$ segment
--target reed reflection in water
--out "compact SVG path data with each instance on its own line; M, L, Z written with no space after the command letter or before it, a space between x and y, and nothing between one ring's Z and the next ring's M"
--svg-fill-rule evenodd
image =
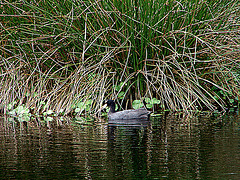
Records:
M149 123L138 125L118 125L114 124L108 125L105 120L96 120L92 123L88 124L74 122L71 118L63 121L57 120L47 123L41 122L36 119L29 122L19 122L13 119L3 118L0 119L0 177L16 179L107 179L121 179L146 178L151 179L166 178L173 179L177 178L190 179L203 179L214 178L239 179L240 175L239 169L240 165L240 152L239 143L240 137L239 128L239 117L235 116L224 116L218 121L213 117L192 117L190 118L172 115L168 115L167 117L163 116L159 118L152 118Z

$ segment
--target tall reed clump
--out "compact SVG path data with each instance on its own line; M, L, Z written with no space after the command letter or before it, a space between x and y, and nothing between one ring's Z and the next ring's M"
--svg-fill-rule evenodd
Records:
M91 1L67 1L47 0L38 2L32 1L21 1L10 3L6 1L1 2L0 19L1 31L0 35L1 69L0 104L5 113L12 108L9 104L16 106L23 105L34 113L42 113L52 109L56 114L72 112L73 108L76 113L89 112L95 112L101 105L103 99L112 98L119 98L126 101L146 97L160 99L162 109L182 110L186 111L205 108L213 110L217 107L224 109L225 105L230 105L239 99L240 64L239 55L239 1L188 1L184 0L176 1L151 0L147 1L141 0L133 1L127 0Z
M40 1L37 3L34 1L20 1L11 3L4 1L1 5L1 10L0 15L1 21L1 37L0 44L1 60L0 64L1 68L0 104L5 113L9 111L17 114L15 110L20 106L30 110L35 114L50 113L54 112L57 114L66 114L75 109L78 114L84 111L91 111L93 106L98 107L104 97L105 90L104 87L108 81L108 74L103 68L99 68L96 63L88 61L86 57L92 55L88 54L82 59L84 36L84 18L82 18L84 10L87 11L89 4L87 5L81 1L73 3L72 1ZM80 107L82 102L85 106ZM88 101L91 99L95 100L92 102Z

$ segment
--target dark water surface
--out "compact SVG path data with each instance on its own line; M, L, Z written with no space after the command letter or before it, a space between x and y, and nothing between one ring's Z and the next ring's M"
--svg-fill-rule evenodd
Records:
M29 122L20 122L4 117L0 118L0 179L240 179L240 119L238 115L225 115L221 117L183 117L170 115L166 117L152 118L150 122L142 125L136 124L132 126L128 125L108 125L105 120L98 120L92 123L88 124L68 119L63 121L57 120L47 123L35 121Z

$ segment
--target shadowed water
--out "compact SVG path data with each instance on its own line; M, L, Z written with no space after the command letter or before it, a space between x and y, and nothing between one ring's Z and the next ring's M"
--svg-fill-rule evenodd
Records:
M95 120L95 122L89 124L69 119L63 121L57 120L47 123L36 120L29 122L19 122L13 119L4 118L0 118L0 179L145 179L240 179L240 124L239 117L235 115L226 115L222 117L183 117L174 115L170 115L165 117L154 118L148 123L128 125L120 124L114 124L108 125L106 120Z

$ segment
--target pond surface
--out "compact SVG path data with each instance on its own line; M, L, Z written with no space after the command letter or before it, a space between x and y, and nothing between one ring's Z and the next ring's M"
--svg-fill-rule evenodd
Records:
M175 115L170 115L157 118L151 118L150 122L145 124L123 125L108 125L106 120L97 120L88 124L81 121L72 119L60 120L56 120L46 123L35 120L28 122L19 122L13 119L4 117L0 119L0 179L240 179L240 119L238 115L183 117Z

